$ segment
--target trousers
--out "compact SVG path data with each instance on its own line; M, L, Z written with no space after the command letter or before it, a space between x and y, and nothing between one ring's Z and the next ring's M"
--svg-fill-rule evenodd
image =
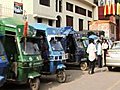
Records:
M89 68L88 72L89 74L93 74L94 73L95 63L96 60L92 61L89 61Z

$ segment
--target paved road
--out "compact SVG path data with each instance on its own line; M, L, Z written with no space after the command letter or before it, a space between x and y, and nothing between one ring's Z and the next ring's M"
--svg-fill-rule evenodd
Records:
M98 68L95 69L95 74L91 75L88 74L87 71L81 72L83 71L77 70L75 68L71 70L71 69L66 71L68 76L66 83L63 83L61 84L56 81L55 76L43 76L41 79L41 85L40 90L120 90L120 68L115 68L114 71L110 72L105 68L106 67L102 68L102 70ZM29 90L29 88L27 86L23 85L14 85L8 84L10 85L6 85L1 89L0 90Z

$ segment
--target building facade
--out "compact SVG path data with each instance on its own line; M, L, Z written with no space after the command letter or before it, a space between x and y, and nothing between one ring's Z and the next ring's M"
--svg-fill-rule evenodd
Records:
M94 0L28 0L0 0L0 13L1 11L0 17L7 17L20 16L20 17L25 19L26 18L29 22L30 23L35 23L35 22L39 23L43 23L47 24L51 26L58 27L67 26L71 26L76 30L88 30L89 28L89 22L94 20L98 20L98 8L96 4L94 4Z
M112 19L116 25L116 28L114 29L116 32L116 40L120 40L120 0L98 0L98 16L99 20L111 20L111 17L114 17Z

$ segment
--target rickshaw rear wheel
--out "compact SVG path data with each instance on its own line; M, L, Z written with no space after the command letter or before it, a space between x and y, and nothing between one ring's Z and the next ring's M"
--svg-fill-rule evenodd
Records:
M64 70L61 70L57 72L57 81L60 83L64 83L66 80L66 74Z
M80 69L83 71L87 70L88 67L87 62L81 62L80 65Z
M40 86L40 79L38 78L33 78L35 79L31 79L29 83L30 83L30 86L31 90L39 90Z

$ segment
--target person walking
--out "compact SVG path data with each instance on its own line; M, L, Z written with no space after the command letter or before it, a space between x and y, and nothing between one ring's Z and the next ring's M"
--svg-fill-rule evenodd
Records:
M96 46L94 45L94 41L95 40L91 39L89 40L89 44L87 48L87 52L89 55L88 54L89 64L89 69L88 73L91 74L95 73L94 72L95 65L96 55Z
M106 57L107 51L109 47L109 46L106 39L104 39L102 44L103 54L104 62L104 66L106 66Z
M100 40L98 40L97 43L97 55L98 67L101 68L102 68L102 46Z

